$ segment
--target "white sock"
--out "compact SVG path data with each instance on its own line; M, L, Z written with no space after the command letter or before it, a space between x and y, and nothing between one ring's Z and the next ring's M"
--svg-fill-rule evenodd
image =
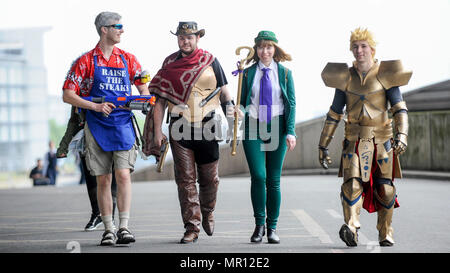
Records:
M103 215L101 216L104 226L105 226L105 230L108 230L114 232L114 227L112 217L112 215L108 215L104 216Z
M119 212L119 229L122 228L128 228L128 222L130 215L130 213L128 212Z

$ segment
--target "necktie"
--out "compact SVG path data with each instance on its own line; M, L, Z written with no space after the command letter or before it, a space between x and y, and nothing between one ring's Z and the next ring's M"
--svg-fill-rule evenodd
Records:
M262 71L263 71L263 75L261 79L260 85L259 112L259 119L264 122L268 122L271 120L272 92L272 87L269 75L270 68L263 68Z

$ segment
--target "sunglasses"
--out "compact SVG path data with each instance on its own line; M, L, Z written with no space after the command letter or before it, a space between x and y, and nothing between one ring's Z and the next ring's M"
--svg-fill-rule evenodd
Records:
M104 27L112 27L116 29L121 30L123 28L123 24L112 24L114 25L109 25Z

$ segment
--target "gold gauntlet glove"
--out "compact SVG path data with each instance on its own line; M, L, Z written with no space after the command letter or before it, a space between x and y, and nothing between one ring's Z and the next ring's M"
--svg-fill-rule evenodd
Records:
M328 167L332 162L331 158L329 156L328 149L319 146L319 162L324 169L328 169Z
M324 169L328 169L328 165L332 163L331 159L329 156L327 148L333 137L339 122L343 118L343 114L339 114L335 113L331 108L327 115L327 121L326 119L323 127L319 142L319 162Z

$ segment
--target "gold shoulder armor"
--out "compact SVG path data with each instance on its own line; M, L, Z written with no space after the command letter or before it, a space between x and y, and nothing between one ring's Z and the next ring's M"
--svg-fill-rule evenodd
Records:
M379 68L377 77L380 82L386 90L395 86L402 86L408 84L409 81L412 75L412 71L405 71L400 60L393 60L389 61L381 61Z
M334 88L337 88L343 91L345 91L347 87L347 85L351 78L348 66L346 63L327 63L321 74L321 76L326 86Z

